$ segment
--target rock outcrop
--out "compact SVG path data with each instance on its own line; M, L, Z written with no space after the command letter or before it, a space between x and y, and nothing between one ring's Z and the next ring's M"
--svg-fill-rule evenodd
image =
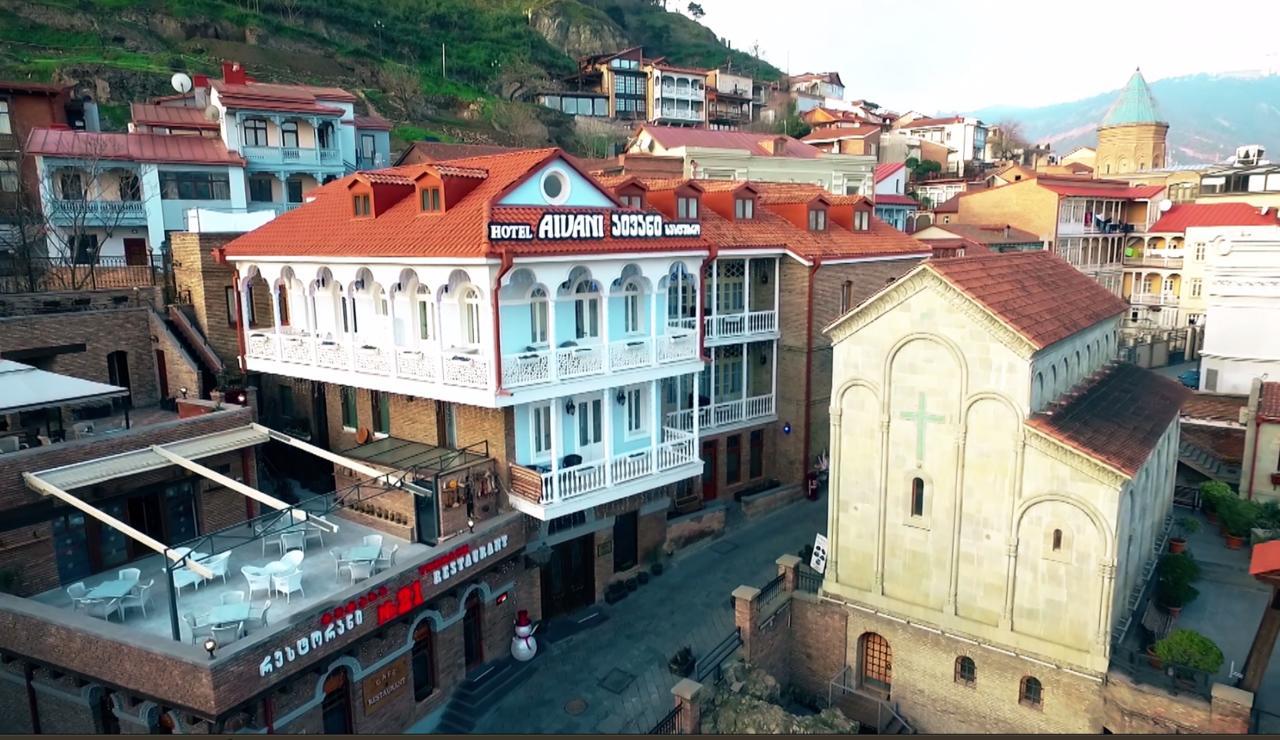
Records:
M803 715L793 714L782 706L783 691L778 682L769 674L740 660L726 667L723 682L711 694L703 708L701 732L705 734L857 734L859 723L846 717L836 708L827 708L816 714Z

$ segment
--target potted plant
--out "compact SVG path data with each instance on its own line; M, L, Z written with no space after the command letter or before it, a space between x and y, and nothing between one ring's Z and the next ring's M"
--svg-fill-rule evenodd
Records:
M1280 536L1280 503L1270 499L1260 505L1257 519L1250 534L1251 545L1275 539Z
M1239 549L1243 546L1244 538L1248 536L1258 518L1259 512L1259 506L1255 502L1234 496L1219 501L1219 513L1225 533L1227 549Z
M1170 539L1169 544L1169 551L1172 553L1181 553L1185 550L1188 536L1195 533L1199 530L1199 521L1190 516L1184 516L1178 518L1175 522L1175 536Z
M1168 553L1161 557L1157 570L1156 594L1159 605L1165 608L1172 617L1176 618L1184 606L1196 598L1200 594L1192 584L1200 576L1200 568L1189 552L1181 553Z
M1174 630L1166 637L1155 643L1153 653L1165 664L1175 668L1185 668L1214 675L1221 667L1224 657L1218 646L1210 639L1193 630L1180 628Z
M687 645L680 648L670 659L668 665L670 671L674 674L683 678L687 678L692 674L695 664L695 660L690 646Z
M1217 523L1219 519L1219 504L1224 498L1233 496L1231 489L1224 483L1217 481L1206 481L1200 485L1201 503L1201 508L1208 520L1213 523Z

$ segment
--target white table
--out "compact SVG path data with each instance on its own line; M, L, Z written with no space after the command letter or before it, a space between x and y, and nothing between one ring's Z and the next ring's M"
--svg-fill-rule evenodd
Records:
M124 619L123 605L119 601L136 587L137 582L133 580L117 580L106 581L88 591L85 597L87 599L106 601L116 600L116 608L112 611L119 612L122 623ZM103 617L108 619L111 612L106 612Z
M343 559L347 561L362 562L376 561L381 552L381 547L376 545L361 545L349 548L344 555Z
M248 621L250 614L250 604L246 602L219 605L211 609L209 616L210 623L218 626L238 623Z

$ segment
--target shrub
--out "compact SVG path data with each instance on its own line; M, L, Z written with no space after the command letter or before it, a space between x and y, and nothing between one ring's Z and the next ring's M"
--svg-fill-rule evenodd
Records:
M1262 509L1256 502L1244 499L1234 495L1230 495L1218 501L1217 508L1221 520L1229 535L1237 537L1245 537L1258 521Z
M1184 516L1179 518L1174 522L1177 529L1178 538L1185 540L1190 535L1198 531L1200 527L1199 521L1193 517L1188 516Z
M1157 596L1160 604L1167 607L1179 608L1194 600L1200 593L1191 584L1199 578L1200 570L1198 565L1189 553L1182 553L1169 553L1162 556L1157 569Z
M1206 481L1200 485L1200 490L1203 508L1210 511L1219 511L1219 504L1225 498L1231 497L1234 495L1229 486L1219 481Z
M1166 664L1188 668L1209 673L1215 673L1219 670L1224 659L1222 652L1212 640L1192 630L1186 629L1175 629L1171 634L1155 644L1153 650L1157 657Z

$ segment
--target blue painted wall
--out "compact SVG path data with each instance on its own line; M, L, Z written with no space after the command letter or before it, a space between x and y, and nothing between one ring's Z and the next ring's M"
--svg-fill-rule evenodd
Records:
M652 423L649 419L649 408L647 396L643 397L646 423L645 433L633 439L627 439L626 428L626 407L618 405L616 401L617 387L606 391L602 400L601 413L604 417L604 404L612 405L614 455L622 454L647 449L650 445ZM532 408L538 404L522 404L514 408L516 460L519 464L529 464L535 462L532 449ZM559 446L559 454L563 456L578 452L579 421L576 415L565 414L565 397L549 401L553 412L559 414L563 438ZM549 457L537 462L549 464Z
M566 177L570 186L569 198L558 206L569 207L591 207L616 208L615 204L592 183L562 161L555 160L528 176L529 177L499 202L503 205L549 206L541 192L541 182L542 174L549 169L560 170Z

